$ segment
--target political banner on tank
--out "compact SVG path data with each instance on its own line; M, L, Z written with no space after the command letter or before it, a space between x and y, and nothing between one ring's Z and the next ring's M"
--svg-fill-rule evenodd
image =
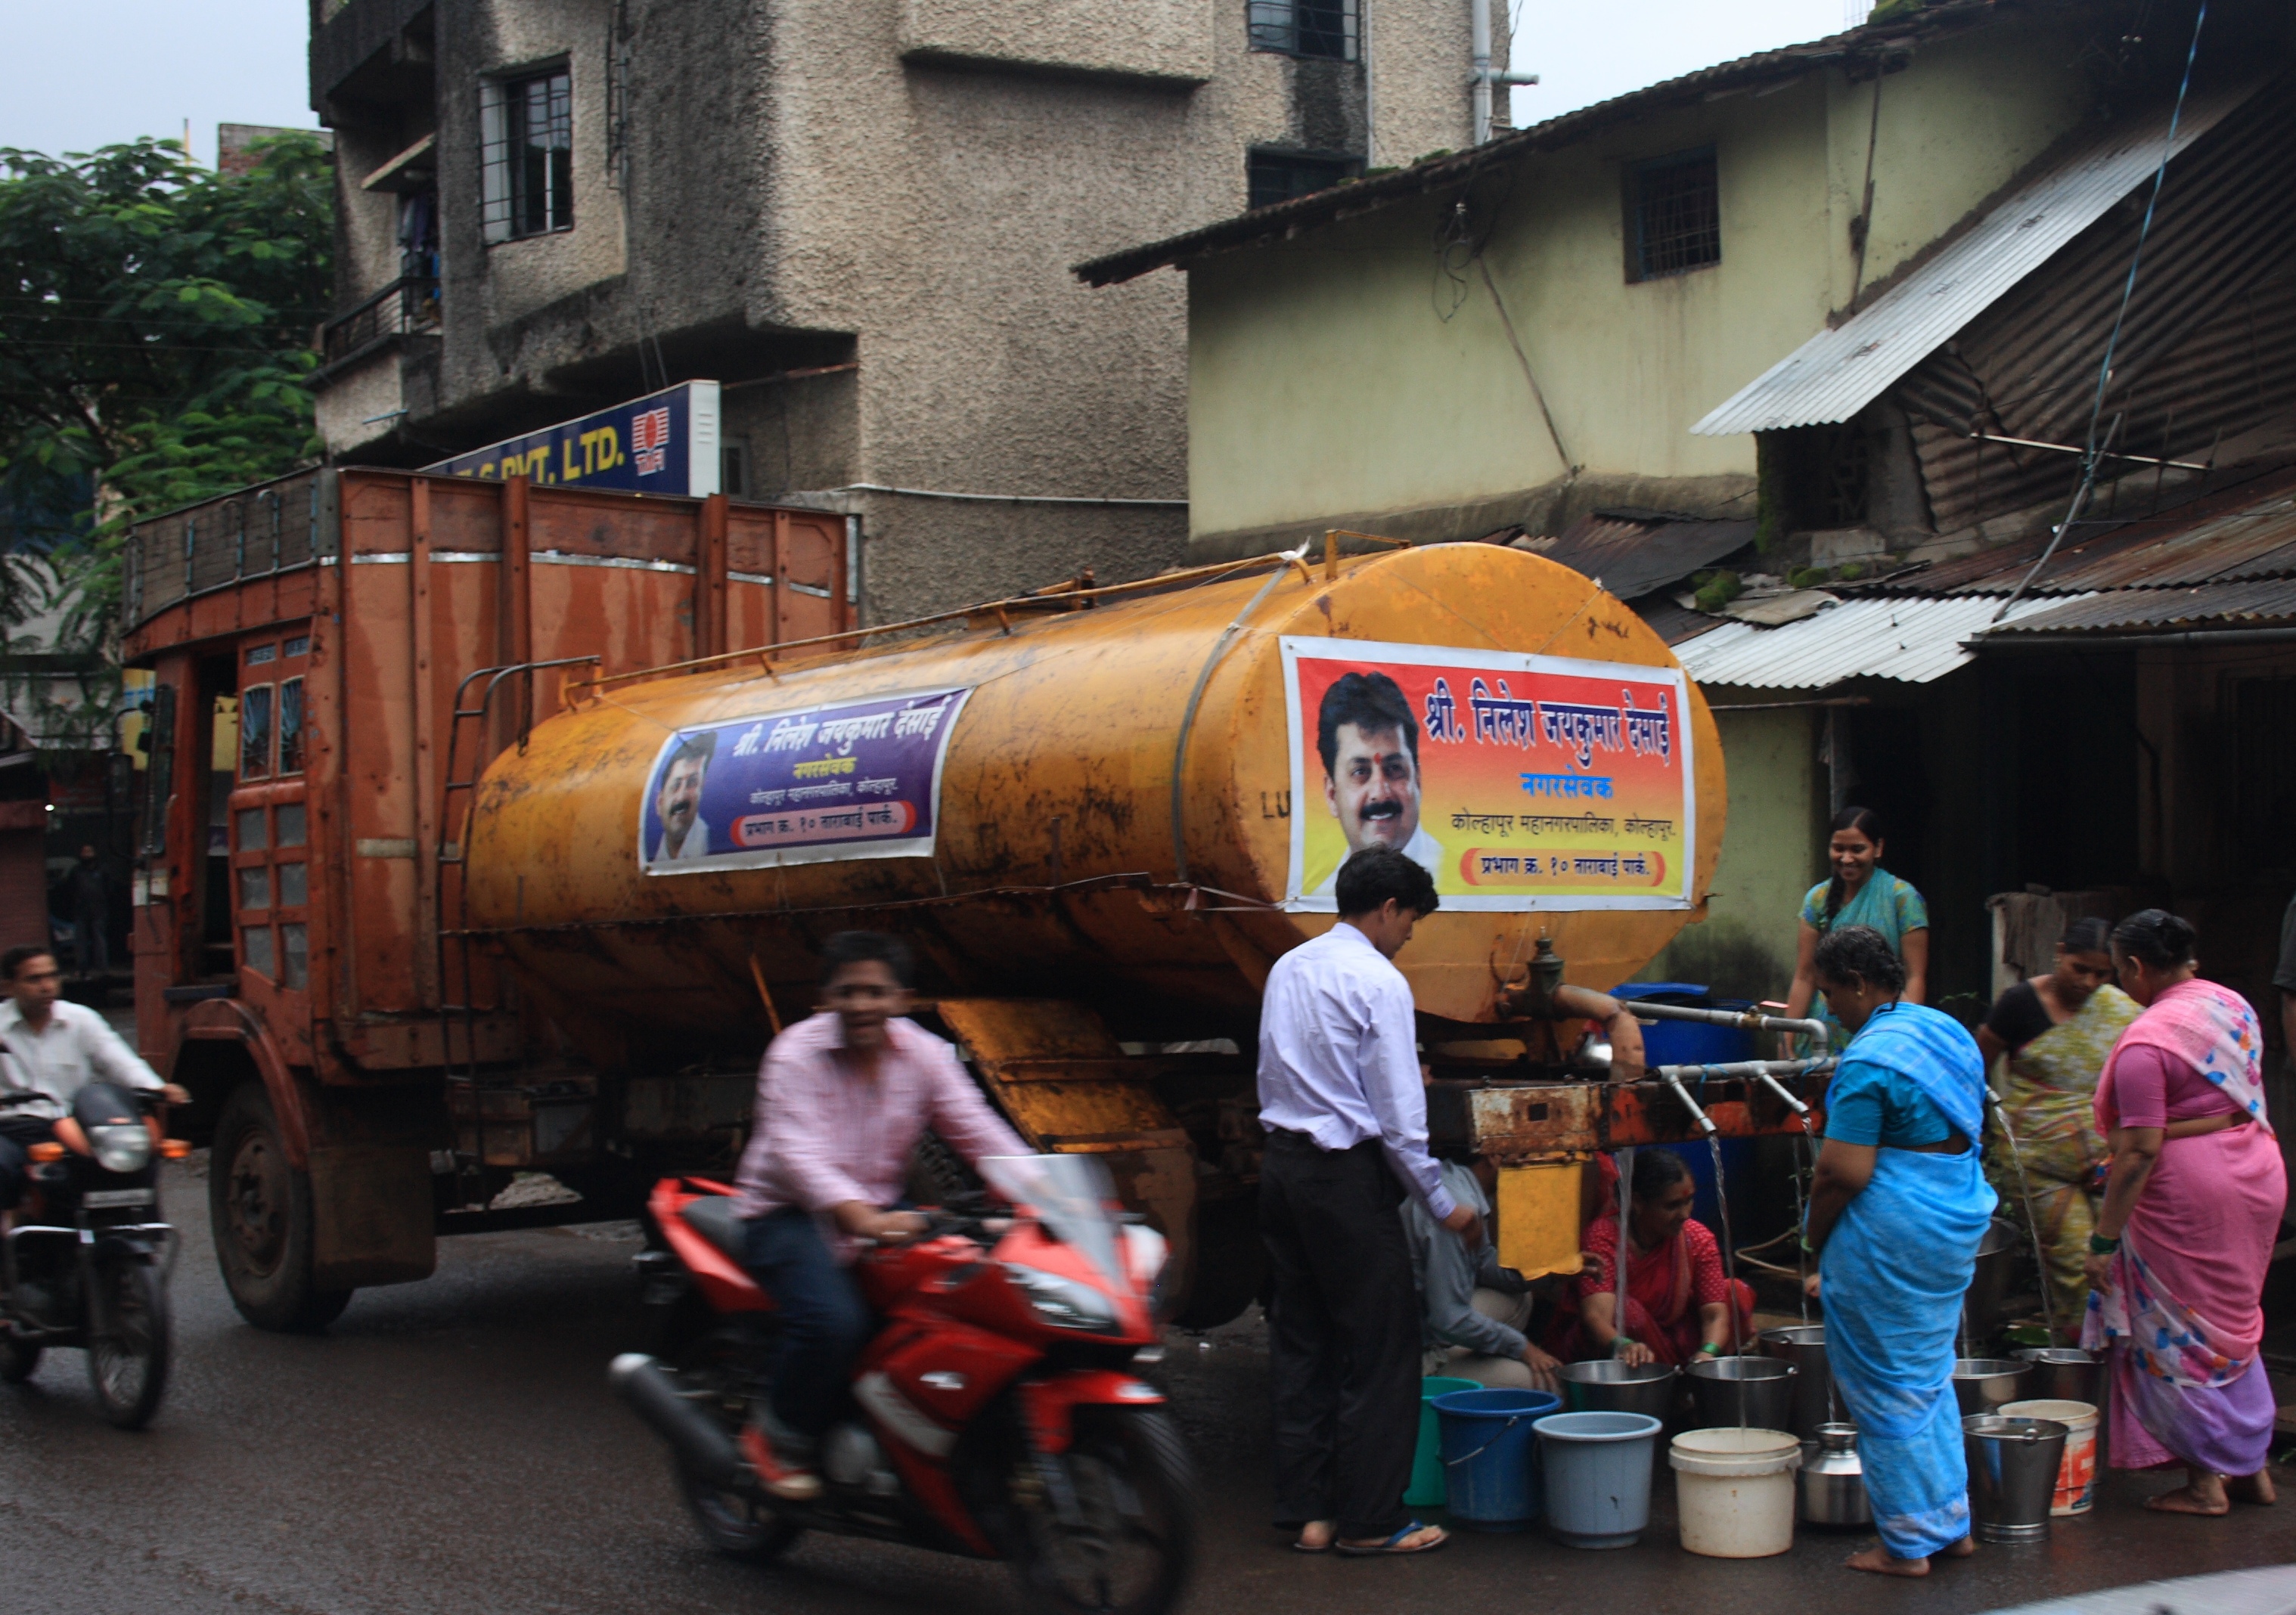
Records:
M639 815L638 858L648 874L664 875L867 858L931 856L934 850L941 777L950 738L970 690L957 688L870 698L735 718L676 731L666 741L652 767Z
M1397 848L1431 871L1445 908L1488 911L1687 908L1693 900L1695 794L1685 676L1677 669L1484 651L1286 635L1281 641L1291 751L1289 910L1334 912L1337 869L1351 852L1379 842Z

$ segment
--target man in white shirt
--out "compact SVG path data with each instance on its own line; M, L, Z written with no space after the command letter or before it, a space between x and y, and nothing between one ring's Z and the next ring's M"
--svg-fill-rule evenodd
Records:
M1480 1240L1480 1219L1447 1190L1427 1145L1424 1091L1416 1048L1414 1004L1407 982L1390 962L1439 899L1428 872L1397 848L1380 844L1352 854L1337 875L1339 921L1329 932L1286 954L1271 971L1263 1003L1259 1064L1259 1119L1267 1135L1259 1212L1274 1286L1269 1310L1278 1524L1299 1528L1300 1550L1361 1554L1423 1553L1447 1540L1446 1532L1407 1519L1402 1504L1417 1438L1422 1324L1411 1258L1398 1211L1407 1193L1442 1226L1471 1243Z
M9 997L0 1004L0 1210L12 1209L20 1201L29 1145L53 1139L54 1122L69 1114L74 1096L91 1081L105 1081L130 1088L156 1090L173 1103L189 1103L189 1094L174 1084L164 1084L94 1010L60 999L62 977L54 954L45 947L24 946L0 955Z
M1396 847L1434 877L1439 877L1446 855L1440 843L1422 825L1418 722L1398 685L1386 673L1351 671L1339 677L1325 693L1318 709L1318 751L1324 769L1327 808L1341 825L1350 855L1372 846ZM1336 890L1336 871L1312 896L1333 897Z

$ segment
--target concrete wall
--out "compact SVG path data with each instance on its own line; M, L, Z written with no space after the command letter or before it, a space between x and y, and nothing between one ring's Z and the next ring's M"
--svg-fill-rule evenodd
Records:
M1792 979L1800 900L1819 873L1816 850L1824 825L1824 781L1816 761L1816 740L1823 716L1807 708L1717 715L1727 767L1729 816L1704 920L1684 930L1637 979L1705 983L1725 996L1783 999ZM1759 693L1731 691L1729 701L1759 700Z
M1332 522L1399 527L1447 510L1456 537L1513 519L1547 527L1595 503L1656 504L1751 514L1752 439L1692 438L1693 422L1823 327L1849 300L1857 266L1849 225L1861 202L1874 87L1826 70L1778 88L1653 115L1490 173L1468 193L1464 230L1477 241L1562 436L1559 454L1469 250L1437 251L1457 195L1415 201L1281 242L1206 258L1190 271L1191 546L1204 556L1273 545L1293 529ZM2028 22L1927 45L1910 68L1883 78L1867 283L1888 275L1990 195L2087 115L2094 96L2066 42ZM1624 184L1635 161L1711 143L1718 154L1723 260L1712 267L1637 283L1625 278ZM1584 468L1562 498L1569 466Z
M1251 51L1245 0L750 0L712 7L627 0L627 164L609 164L609 0L441 0L436 66L445 333L416 389L391 359L341 377L321 413L336 451L421 462L643 390L641 353L658 342L670 374L742 381L843 362L857 369L728 394L727 439L746 447L753 496L807 496L865 516L868 614L902 616L1095 569L1109 581L1172 565L1185 547L1186 286L1168 274L1101 292L1075 282L1072 263L1240 212L1251 149L1363 152L1367 135L1364 66ZM564 60L574 94L574 229L490 246L480 240L480 80ZM1408 156L1466 141L1467 0L1382 0L1380 150ZM356 219L345 276L363 291L397 273L387 199L346 197ZM1056 499L1163 501L1160 507L935 502L843 492L857 484ZM378 128L355 134L379 161L398 148Z

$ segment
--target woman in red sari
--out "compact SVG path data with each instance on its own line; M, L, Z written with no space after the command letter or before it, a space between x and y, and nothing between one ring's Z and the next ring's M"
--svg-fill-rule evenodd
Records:
M1626 1329L1617 1328L1615 1259L1620 1240L1616 1204L1586 1229L1581 1240L1588 1260L1562 1300L1553 1351L1566 1361L1616 1356L1628 1364L1683 1364L1697 1355L1722 1356L1753 1344L1751 1287L1724 1275L1718 1242L1707 1227L1689 1216L1695 1189L1686 1165L1671 1151L1651 1148L1637 1152L1634 1164L1628 1243Z

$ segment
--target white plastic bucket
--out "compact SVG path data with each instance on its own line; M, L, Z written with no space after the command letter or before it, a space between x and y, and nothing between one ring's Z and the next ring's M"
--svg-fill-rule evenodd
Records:
M1685 1551L1710 1557L1754 1558L1784 1554L1792 1546L1796 1507L1795 1478L1804 1455L1799 1440L1791 1431L1724 1427L1692 1431L1675 1437L1669 1447L1669 1464L1676 1472L1680 1541Z
M2090 1404L2070 1400L2037 1399L2008 1404L1998 1411L2005 1416L2046 1419L2063 1423L2069 1429L2051 1509L2052 1516L2070 1516L2088 1513L2094 1505L2099 1414L2097 1407Z

